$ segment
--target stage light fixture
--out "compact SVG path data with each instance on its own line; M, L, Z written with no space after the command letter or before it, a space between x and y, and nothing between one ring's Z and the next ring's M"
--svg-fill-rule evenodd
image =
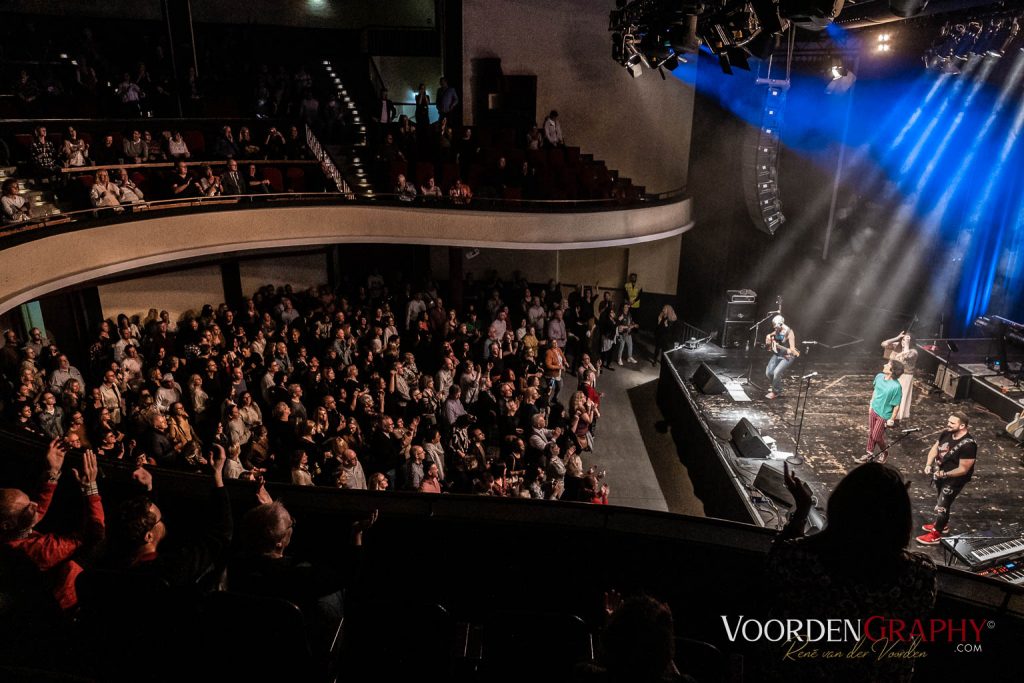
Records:
M1002 57L1020 37L1020 17L1002 17L992 20L984 37L985 41L984 49L986 54L996 57Z
M643 54L645 68L661 69L674 56L681 62L684 54L696 52L703 43L718 57L723 71L731 73L732 68L749 69L747 57L766 59L778 48L780 36L792 25L819 32L838 17L846 0L699 0L616 0L616 8L609 12L609 30L612 34L612 57L623 67L629 68L630 45Z

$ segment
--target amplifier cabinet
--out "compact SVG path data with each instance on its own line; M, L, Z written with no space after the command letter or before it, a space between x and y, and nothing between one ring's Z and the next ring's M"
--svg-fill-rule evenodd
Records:
M954 365L948 368L944 363L940 363L936 371L935 379L934 383L948 396L956 400L966 399L968 397L971 379L971 374L960 366Z
M722 344L723 348L743 348L752 338L753 332L748 329L752 326L746 321L726 321L724 324L724 331Z
M734 301L726 303L726 321L750 321L754 320L756 313L756 303L752 301L748 302Z

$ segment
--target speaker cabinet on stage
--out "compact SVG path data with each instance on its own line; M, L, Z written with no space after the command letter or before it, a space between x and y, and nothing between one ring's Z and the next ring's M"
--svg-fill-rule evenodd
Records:
M783 465L770 462L762 464L754 481L753 487L783 506L790 509L795 508L795 500L785 485ZM809 509L808 518L804 530L804 534L811 534L821 530L827 525L825 519L816 506ZM814 498L814 493L806 483L804 483L805 490Z
M745 322L754 320L756 306L756 302L752 301L731 301L726 304L726 322L741 321Z
M737 321L729 320L724 323L724 331L722 344L723 348L740 348L745 346L749 341L752 335L750 328L751 326L748 321Z
M948 367L944 364L940 364L936 371L935 381L934 384L940 388L946 395L956 400L966 399L968 397L971 378L971 374L959 366L955 365Z
M742 418L731 431L732 440L740 454L744 458L766 458L770 456L771 450L765 442L756 427L745 418Z
M760 468L753 484L754 487L777 502L787 507L791 508L796 504L792 495L785 486L783 466L766 461Z
M718 394L722 393L727 389L711 368L702 361L690 380L701 393L708 394Z

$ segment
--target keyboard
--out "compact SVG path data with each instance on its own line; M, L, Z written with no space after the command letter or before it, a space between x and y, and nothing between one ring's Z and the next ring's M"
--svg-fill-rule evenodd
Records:
M1006 561L1024 555L1024 538L1017 538L1008 540L1000 539L947 537L941 540L943 547L972 570L980 569L996 563Z
M1024 586L1024 566L1019 562L1015 562L1011 561L982 571L977 574L990 577L1018 586Z

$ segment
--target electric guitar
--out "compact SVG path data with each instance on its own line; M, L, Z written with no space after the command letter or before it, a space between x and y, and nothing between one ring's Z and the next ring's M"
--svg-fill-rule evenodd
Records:
M774 355L783 355L788 360L801 356L799 350L791 349L781 344L779 344L772 338L770 345L771 350Z
M1008 423L1005 430L1019 442L1024 442L1024 411L1022 411L1016 415L1013 420Z

